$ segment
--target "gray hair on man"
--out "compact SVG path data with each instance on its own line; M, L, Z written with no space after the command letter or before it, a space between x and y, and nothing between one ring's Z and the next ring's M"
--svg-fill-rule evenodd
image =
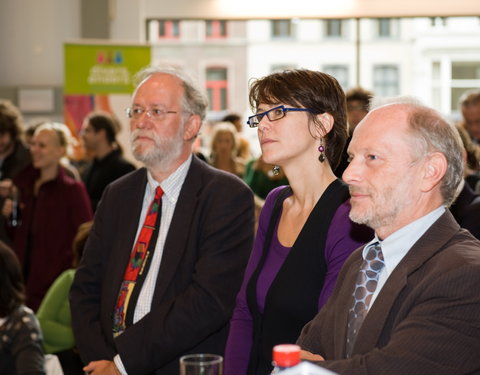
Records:
M134 81L137 87L143 81L152 75L157 74L167 74L178 78L182 83L184 90L184 95L182 99L183 112L187 115L199 115L203 122L205 118L208 105L208 100L204 91L196 81L185 71L177 66L166 64L147 67L138 72L135 76Z

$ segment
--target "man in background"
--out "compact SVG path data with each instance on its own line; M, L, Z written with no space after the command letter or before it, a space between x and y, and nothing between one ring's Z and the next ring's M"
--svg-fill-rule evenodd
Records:
M341 270L335 290L330 300L313 320L305 326L298 340L303 350L303 357L343 375L378 374L471 374L480 372L480 295L477 290L480 283L480 243L468 231L461 229L447 208L454 198L459 184L463 177L463 150L457 130L435 111L419 104L398 102L380 107L370 112L356 128L348 150L351 161L343 176L350 189L352 207L349 215L353 221L367 225L375 230L375 239L352 254Z
M475 144L480 144L480 90L476 89L474 90L470 90L466 92L461 96L459 100L459 104L463 119L463 125L469 134Z
M346 93L347 118L349 135L346 142L344 149L345 150L341 160L334 172L336 176L341 177L348 165L348 154L347 152L348 146L352 138L353 131L358 124L367 114L369 110L370 102L373 97L373 93L360 87L349 89Z
M134 170L135 166L123 157L121 147L117 141L116 136L120 129L120 125L117 119L110 114L105 112L94 112L85 117L82 127L82 138L86 151L93 159L86 167L81 176L91 200L93 211L95 211L105 188L107 185L120 177Z
M145 374L178 375L180 356L190 353L206 353L223 354L228 324L252 245L254 232L254 206L252 191L236 176L214 169L192 155L192 143L197 136L206 113L207 103L205 95L183 72L170 68L150 68L139 73L140 83L134 92L132 104L128 110L133 155L146 166L119 179L107 186L95 215L95 219L81 263L76 273L70 295L73 327L79 352L86 366L84 370L93 375L112 374Z

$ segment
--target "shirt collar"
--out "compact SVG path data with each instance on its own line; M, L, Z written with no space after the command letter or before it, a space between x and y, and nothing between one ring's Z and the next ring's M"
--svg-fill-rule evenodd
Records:
M393 233L382 241L378 237L376 233L374 239L365 246L362 253L363 258L364 260L367 252L370 245L379 242L381 246L385 264L386 271L390 274L411 248L418 240L430 227L445 211L445 206L442 205L424 216L405 226Z
M150 172L147 169L147 195L153 195L155 190L157 186L161 187L164 193L162 198L168 199L171 203L175 204L177 202L180 192L182 186L187 174L192 161L192 155L187 160L178 167L173 173L160 183L154 179Z

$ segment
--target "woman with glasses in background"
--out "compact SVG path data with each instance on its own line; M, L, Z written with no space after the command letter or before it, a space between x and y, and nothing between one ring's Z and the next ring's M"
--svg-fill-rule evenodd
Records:
M290 184L273 189L267 197L261 213L255 243L233 315L225 355L225 375L267 374L272 371L272 349L274 345L295 342L303 326L314 317L332 293L338 272L351 252L372 238L373 234L369 228L352 223L348 216L350 208L348 187L334 175L333 171L341 157L347 134L345 95L337 81L327 74L308 70L294 70L273 74L254 81L250 88L249 101L256 114L248 118L249 126L257 129L264 162L274 165L274 174L282 168Z

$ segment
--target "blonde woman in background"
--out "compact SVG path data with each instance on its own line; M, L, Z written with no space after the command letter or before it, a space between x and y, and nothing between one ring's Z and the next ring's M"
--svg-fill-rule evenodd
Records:
M68 176L64 167L61 162L62 158L66 157L70 142L70 133L66 125L58 123L49 122L41 125L35 131L31 145L32 161L32 167L28 167L14 178L12 189L18 197L18 205L21 210L21 221L14 227L9 228L13 239L13 248L20 260L26 283L27 305L36 310L49 287L59 274L70 267L72 262L72 244L79 225L92 219L92 212L89 199L83 183ZM12 211L12 199L7 199L2 210L3 215L8 218Z
M239 177L243 177L245 169L245 160L237 157L237 146L238 146L236 130L233 124L225 122L220 122L214 126L211 144L211 155L210 164L216 168L235 174Z

